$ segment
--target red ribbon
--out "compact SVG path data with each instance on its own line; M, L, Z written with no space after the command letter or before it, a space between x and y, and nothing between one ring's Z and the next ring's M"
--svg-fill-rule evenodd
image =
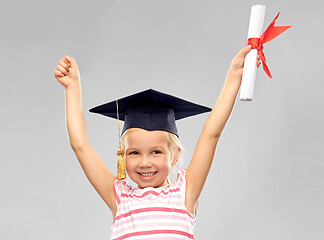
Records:
M257 49L259 55L262 62L263 68L266 73L269 77L271 80L272 76L266 64L266 60L263 51L263 44L270 41L291 27L292 26L274 26L275 23L280 13L280 11L265 31L261 36L260 38L249 38L247 44L252 46L252 49Z

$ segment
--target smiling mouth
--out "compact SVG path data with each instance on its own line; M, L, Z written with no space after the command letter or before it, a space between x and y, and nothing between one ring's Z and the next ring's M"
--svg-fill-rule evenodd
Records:
M147 173L142 173L138 172L141 176L148 177L155 175L157 172Z

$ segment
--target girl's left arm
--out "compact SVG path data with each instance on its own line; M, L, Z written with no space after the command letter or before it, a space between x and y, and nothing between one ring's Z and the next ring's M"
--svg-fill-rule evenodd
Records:
M212 163L218 141L231 113L241 84L243 69L244 59L247 53L251 50L251 46L246 46L234 57L230 67L222 90L205 124L199 139L191 161L186 171L186 180L187 184L186 197L186 206L189 211L193 213L197 201L202 190ZM260 62L257 60L257 66L260 67Z

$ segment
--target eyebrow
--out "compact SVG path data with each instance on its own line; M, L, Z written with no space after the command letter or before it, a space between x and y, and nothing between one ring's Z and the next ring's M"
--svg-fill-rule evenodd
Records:
M157 145L155 145L146 149L152 150L156 149L163 150L167 150L168 148L168 147ZM137 147L135 147L129 146L131 147L127 147L126 152L129 151L135 151L133 150L138 151L141 149Z

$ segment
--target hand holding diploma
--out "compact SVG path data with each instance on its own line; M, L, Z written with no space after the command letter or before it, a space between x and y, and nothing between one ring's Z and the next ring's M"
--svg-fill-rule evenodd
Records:
M248 53L245 59L240 96L240 100L251 101L253 98L254 87L256 71L255 61L258 54L262 62L263 68L269 77L269 78L273 78L272 77L266 63L265 57L263 51L263 44L270 41L279 35L286 30L292 26L274 26L275 23L279 15L279 12L278 14L263 34L260 36L261 31L263 24L265 13L265 6L259 5L252 6L251 11L249 27L248 36L248 40L247 44L252 46L252 50Z

